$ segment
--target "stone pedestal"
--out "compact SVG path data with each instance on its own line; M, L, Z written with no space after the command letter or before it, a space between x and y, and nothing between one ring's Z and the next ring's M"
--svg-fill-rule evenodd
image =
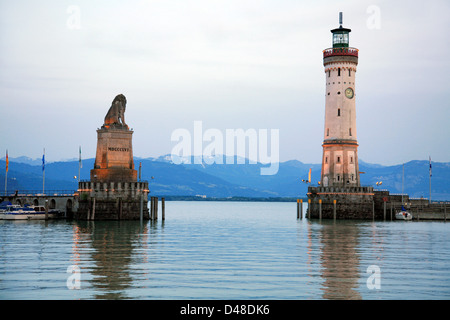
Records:
M133 131L129 130L127 126L111 126L107 125L96 131L98 136L96 157L94 167L91 171L90 178L92 182L126 181L130 182L137 180L137 173L134 167L132 144L132 137Z

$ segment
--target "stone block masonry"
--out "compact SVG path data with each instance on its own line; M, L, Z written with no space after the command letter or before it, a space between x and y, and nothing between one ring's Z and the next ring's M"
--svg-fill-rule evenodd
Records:
M311 218L335 219L373 219L374 213L373 205L374 193L372 187L308 187L308 198L309 204L307 217Z
M74 217L79 220L136 220L140 219L140 213L141 197L143 197L143 219L149 220L149 211L147 206L148 200L148 181L130 182L99 182L83 181L79 183L78 196L78 209Z

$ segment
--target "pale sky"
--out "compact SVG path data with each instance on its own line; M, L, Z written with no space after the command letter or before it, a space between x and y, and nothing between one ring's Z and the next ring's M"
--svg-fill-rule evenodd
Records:
M171 141L172 132L181 127L193 132L194 121L202 121L204 129L279 129L281 161L296 159L306 163L321 163L325 101L325 76L322 60L322 50L331 47L331 29L338 27L338 12L344 13L344 27L350 28L350 46L360 49L355 91L359 158L367 162L389 165L415 160L450 161L450 83L448 79L450 68L450 4L449 0L411 1L347 1L251 0L67 1L8 1L0 0L0 93L1 97L0 158L8 151L10 157L26 156L40 159L44 147L49 161L78 157L78 147L82 146L83 158L95 157L97 133L114 97L122 92L127 98L126 121L134 129L133 142L134 156L155 157L170 153L176 143Z

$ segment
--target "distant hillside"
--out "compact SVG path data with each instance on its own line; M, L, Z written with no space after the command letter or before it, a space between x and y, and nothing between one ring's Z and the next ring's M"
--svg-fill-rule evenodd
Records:
M300 180L307 179L309 168L312 168L312 181L314 185L320 178L321 164L305 164L296 160L287 161L279 164L279 170L276 175L268 176L259 175L262 164L235 164L228 164L224 165L216 164L208 165L204 164L186 164L176 165L172 163L170 156L162 156L158 158L135 159L135 167L138 171L140 161L142 165L142 179L149 181L151 194L161 196L202 196L222 198L237 197L275 198L280 197L306 197L307 185ZM22 159L17 162L10 157L8 177L8 190L12 192L16 190L42 190L42 169L40 160ZM386 189L393 193L402 193L402 165L386 166L371 164L360 161L360 171L365 172L361 177L361 184L375 186L376 181L382 181L381 189ZM47 163L45 169L45 190L77 190L78 161L59 162ZM413 197L429 197L429 161L411 161L405 164L405 175L404 192ZM450 163L441 163L433 162L432 191L432 200L450 200ZM88 180L95 159L84 159L81 171L81 179ZM0 159L0 192L4 191L4 175L5 161Z

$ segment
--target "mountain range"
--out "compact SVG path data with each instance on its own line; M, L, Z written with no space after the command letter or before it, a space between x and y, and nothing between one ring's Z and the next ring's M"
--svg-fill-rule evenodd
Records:
M279 163L278 173L274 175L260 175L260 167L268 166L260 163L249 163L248 159L243 159L244 164L239 164L236 158L229 164L207 164L203 161L194 164L193 158L184 160L182 164L173 164L170 154L156 158L135 158L135 169L139 171L139 164L142 163L142 179L149 181L150 195L159 196L194 196L210 198L248 197L255 198L306 197L308 184L301 180L308 180L308 172L311 167L311 180L314 185L320 178L321 164L309 164L294 160ZM41 159L36 160L25 157L9 158L8 185L8 191L21 190L42 190L43 176ZM392 193L402 193L402 164L388 166L367 163L360 160L359 164L361 185L375 186L376 182L383 181L380 188L388 190ZM79 161L74 159L45 164L45 190L77 190ZM429 162L425 160L414 160L404 164L404 192L414 198L429 198ZM450 163L432 162L431 200L450 200ZM81 180L89 180L90 172L94 164L94 158L82 160ZM0 192L4 192L5 172L5 158L0 160L1 171L0 176Z

